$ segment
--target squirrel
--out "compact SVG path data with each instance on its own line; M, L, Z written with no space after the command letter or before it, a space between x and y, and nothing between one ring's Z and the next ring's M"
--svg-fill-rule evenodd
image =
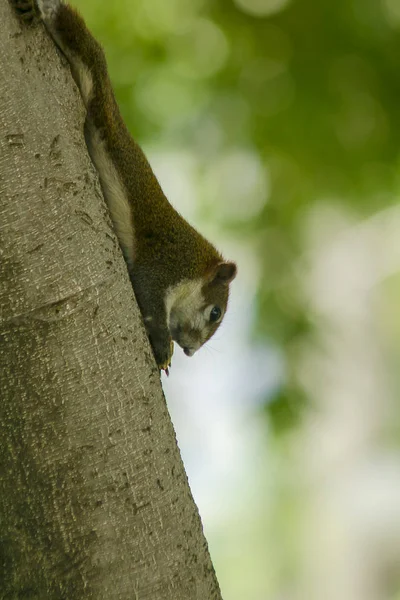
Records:
M119 110L108 73L104 51L89 31L83 19L76 10L61 0L9 0L20 17L31 21L37 13L56 44L68 60L73 78L78 86L86 111L84 134L90 157L98 173L101 186L127 266L132 285L144 322L158 368L168 374L175 340L187 356L192 356L217 330L227 309L229 285L236 275L237 269L235 263L225 261L220 253L177 212L166 198L142 150L130 135Z

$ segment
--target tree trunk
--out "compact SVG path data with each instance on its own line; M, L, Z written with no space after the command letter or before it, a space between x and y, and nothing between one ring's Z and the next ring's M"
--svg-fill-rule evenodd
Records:
M190 492L156 368L129 281L125 265L83 140L83 107L68 68L41 26L25 26L16 19L6 0L0 0L0 78L0 599L65 599L204 600L221 598L197 510Z

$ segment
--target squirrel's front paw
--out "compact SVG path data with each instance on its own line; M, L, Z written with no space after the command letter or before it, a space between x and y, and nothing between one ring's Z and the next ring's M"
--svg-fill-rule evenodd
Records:
M170 366L174 348L174 344L172 340L169 336L167 338L163 337L156 336L150 334L150 340L155 358L157 364L159 369L165 371L168 376L168 370Z
M35 5L33 0L10 0L10 3L19 16L21 18L30 22L34 17L36 13L35 10Z

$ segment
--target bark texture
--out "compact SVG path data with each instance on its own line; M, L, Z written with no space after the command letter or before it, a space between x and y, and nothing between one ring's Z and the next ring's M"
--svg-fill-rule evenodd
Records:
M192 499L156 369L129 282L127 273L83 139L83 107L67 66L40 25L26 27L17 20L6 0L0 0L0 489L0 599L65 599L204 600L221 598L196 507Z

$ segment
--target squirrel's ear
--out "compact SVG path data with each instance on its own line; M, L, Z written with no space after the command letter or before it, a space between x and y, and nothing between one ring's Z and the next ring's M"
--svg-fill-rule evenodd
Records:
M237 272L237 268L235 263L231 262L223 262L218 264L216 271L214 276L213 283L221 283L227 285L236 277Z

